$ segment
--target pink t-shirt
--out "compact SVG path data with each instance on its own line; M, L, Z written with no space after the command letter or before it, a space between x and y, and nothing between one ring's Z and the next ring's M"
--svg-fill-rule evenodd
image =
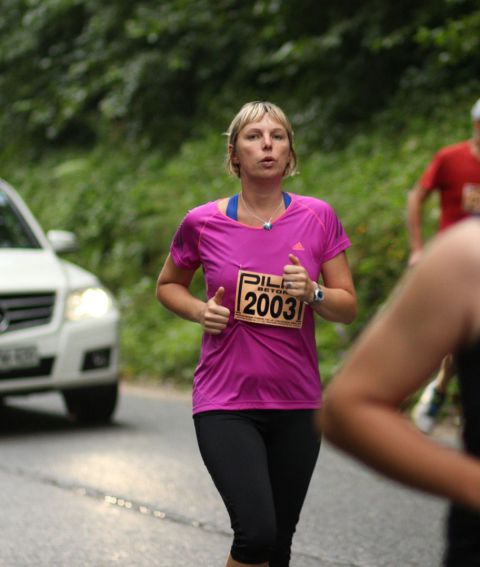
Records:
M281 276L285 265L289 263L288 253L296 254L314 282L318 280L323 263L333 258L350 246L350 241L332 208L325 202L314 198L291 194L292 201L282 216L275 220L271 231L245 225L226 216L218 209L218 202L210 202L188 212L178 229L172 243L171 255L174 262L180 269L193 270L203 266L207 296L212 297L220 286L226 288L222 304L230 309L230 318L226 329L219 335L203 334L200 359L194 374L193 397L193 413L215 410L266 409L306 409L319 407L321 400L321 389L315 338L313 311L308 305L298 302L298 309L304 314L301 328L280 326L240 320L233 316L238 305L237 288L240 272ZM260 298L265 287L258 287L249 295L259 302L254 308L263 314L270 305L275 317L282 308L289 318L288 295L272 283L273 289L281 298L270 301L273 296ZM262 278L262 285L269 285L269 278Z

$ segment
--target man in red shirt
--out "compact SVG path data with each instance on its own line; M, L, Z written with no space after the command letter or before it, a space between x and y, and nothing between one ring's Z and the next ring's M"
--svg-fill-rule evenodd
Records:
M473 214L480 214L480 99L472 106L471 115L473 126L473 134L471 139L442 148L438 151L420 179L409 192L407 204L407 222L411 251L408 266L415 266L422 254L423 249L422 226L422 208L428 196L434 191L438 191L440 199L440 231ZM412 412L413 420L419 428L426 433L431 432L440 409L445 399L449 381L455 372L452 356L448 355L443 360L438 375L427 387Z

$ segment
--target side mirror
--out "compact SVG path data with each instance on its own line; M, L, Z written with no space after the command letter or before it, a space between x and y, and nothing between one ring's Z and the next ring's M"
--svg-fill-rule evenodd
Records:
M67 231L59 230L51 230L47 232L47 237L55 252L60 253L73 252L79 250L78 242L75 234L71 232Z

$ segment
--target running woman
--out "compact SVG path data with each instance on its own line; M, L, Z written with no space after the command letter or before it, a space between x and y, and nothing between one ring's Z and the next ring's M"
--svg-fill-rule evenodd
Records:
M292 540L320 448L320 439L314 428L314 413L321 403L321 388L314 332L314 314L328 321L350 323L356 315L356 296L345 252L351 243L333 210L325 201L282 191L282 180L296 171L296 159L291 125L281 108L269 102L253 102L244 104L228 128L227 170L240 179L240 194L202 205L188 212L176 232L169 254L158 278L157 297L164 306L178 315L201 325L204 331L199 362L194 374L193 397L194 422L201 455L229 513L234 536L226 566L231 567L247 565L289 567ZM203 270L208 300L204 301L193 296L188 288L198 268Z

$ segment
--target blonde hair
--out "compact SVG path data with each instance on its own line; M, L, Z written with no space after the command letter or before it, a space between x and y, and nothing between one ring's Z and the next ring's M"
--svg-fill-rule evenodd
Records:
M244 104L232 121L226 133L227 137L227 153L225 162L225 166L228 173L235 176L240 177L240 167L238 163L233 163L232 158L236 148L237 139L240 132L247 124L259 121L267 114L274 120L283 126L286 130L290 146L291 156L283 175L284 177L296 174L297 158L293 143L293 129L287 117L281 108L270 102L266 101L254 101Z

